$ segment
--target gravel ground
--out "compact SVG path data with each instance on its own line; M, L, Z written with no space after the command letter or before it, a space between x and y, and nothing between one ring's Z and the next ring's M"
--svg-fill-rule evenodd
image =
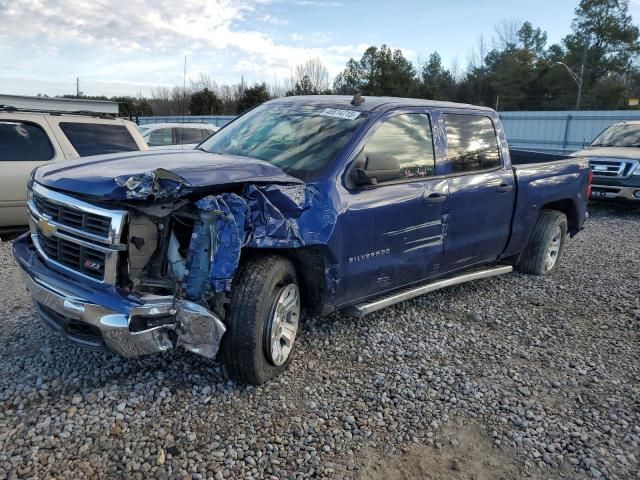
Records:
M361 320L339 317L307 319L293 364L285 375L260 388L242 387L226 380L218 363L179 351L135 360L81 350L66 344L39 323L23 288L7 242L0 245L0 478L280 478L321 477L374 479L391 478L640 478L640 366L638 345L640 333L640 210L595 206L586 230L569 242L559 270L547 278L516 274L455 287L392 307Z

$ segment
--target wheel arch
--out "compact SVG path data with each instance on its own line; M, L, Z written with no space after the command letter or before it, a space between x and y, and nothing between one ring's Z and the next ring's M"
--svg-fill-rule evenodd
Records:
M289 260L294 266L301 293L303 309L312 314L323 314L325 309L325 302L327 295L326 265L328 264L325 249L320 246L308 246L292 249L274 249L252 248L243 248L240 260L240 264L255 256L278 255Z
M568 231L571 237L575 235L580 231L578 206L575 201L568 198L547 203L541 207L541 211L546 210L555 210L561 212L566 216L567 220Z

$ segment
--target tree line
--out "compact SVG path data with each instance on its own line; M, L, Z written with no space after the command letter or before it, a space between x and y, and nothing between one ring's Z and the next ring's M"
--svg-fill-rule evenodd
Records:
M328 72L320 59L312 59L296 67L290 79L282 83L245 85L244 81L231 85L218 85L210 76L203 74L187 87L155 87L148 98L116 97L123 116L152 115L203 115L238 114L269 99L291 95L344 94L384 95L454 101L489 106L502 110L564 110L579 107L583 109L627 109L628 99L640 96L639 31L628 12L628 0L581 0L575 11L570 33L559 43L548 45L546 32L528 22L505 21L496 27L494 37L489 43L480 37L469 58L467 68L462 72L455 63L449 69L445 67L437 51L429 55L425 62L412 62L398 49L394 50L385 45L368 47L360 59L351 59L331 83Z

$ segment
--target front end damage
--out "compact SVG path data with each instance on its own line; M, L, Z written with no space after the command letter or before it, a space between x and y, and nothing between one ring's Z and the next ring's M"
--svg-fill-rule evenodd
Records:
M106 348L127 357L143 355L179 347L209 358L215 357L225 329L224 321L229 292L244 248L296 248L306 245L297 218L311 206L314 190L293 179L275 185L245 182L209 189L195 188L182 178L166 170L159 169L138 175L115 179L119 193L116 200L95 202L50 190L38 184L32 185L29 206L31 233L15 241L14 254L23 270L27 287L44 322L75 343L90 348ZM103 240L89 227L101 217L111 219L112 227ZM114 228L112 214L116 210L122 223ZM80 223L67 221L74 215L81 219ZM79 263L69 256L77 250ZM105 257L114 260L101 262L103 249Z

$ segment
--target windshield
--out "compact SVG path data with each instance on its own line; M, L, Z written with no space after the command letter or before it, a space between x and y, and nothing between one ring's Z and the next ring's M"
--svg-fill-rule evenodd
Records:
M202 144L198 148L212 153L233 155L260 159L277 166L289 174L303 180L309 180L325 169L366 118L364 113L351 110L343 110L320 107L314 107L296 104L282 105L265 104L252 110L216 133Z
M596 138L590 146L593 147L597 146L606 147L640 147L640 124L619 124L617 125L613 125L608 128Z

